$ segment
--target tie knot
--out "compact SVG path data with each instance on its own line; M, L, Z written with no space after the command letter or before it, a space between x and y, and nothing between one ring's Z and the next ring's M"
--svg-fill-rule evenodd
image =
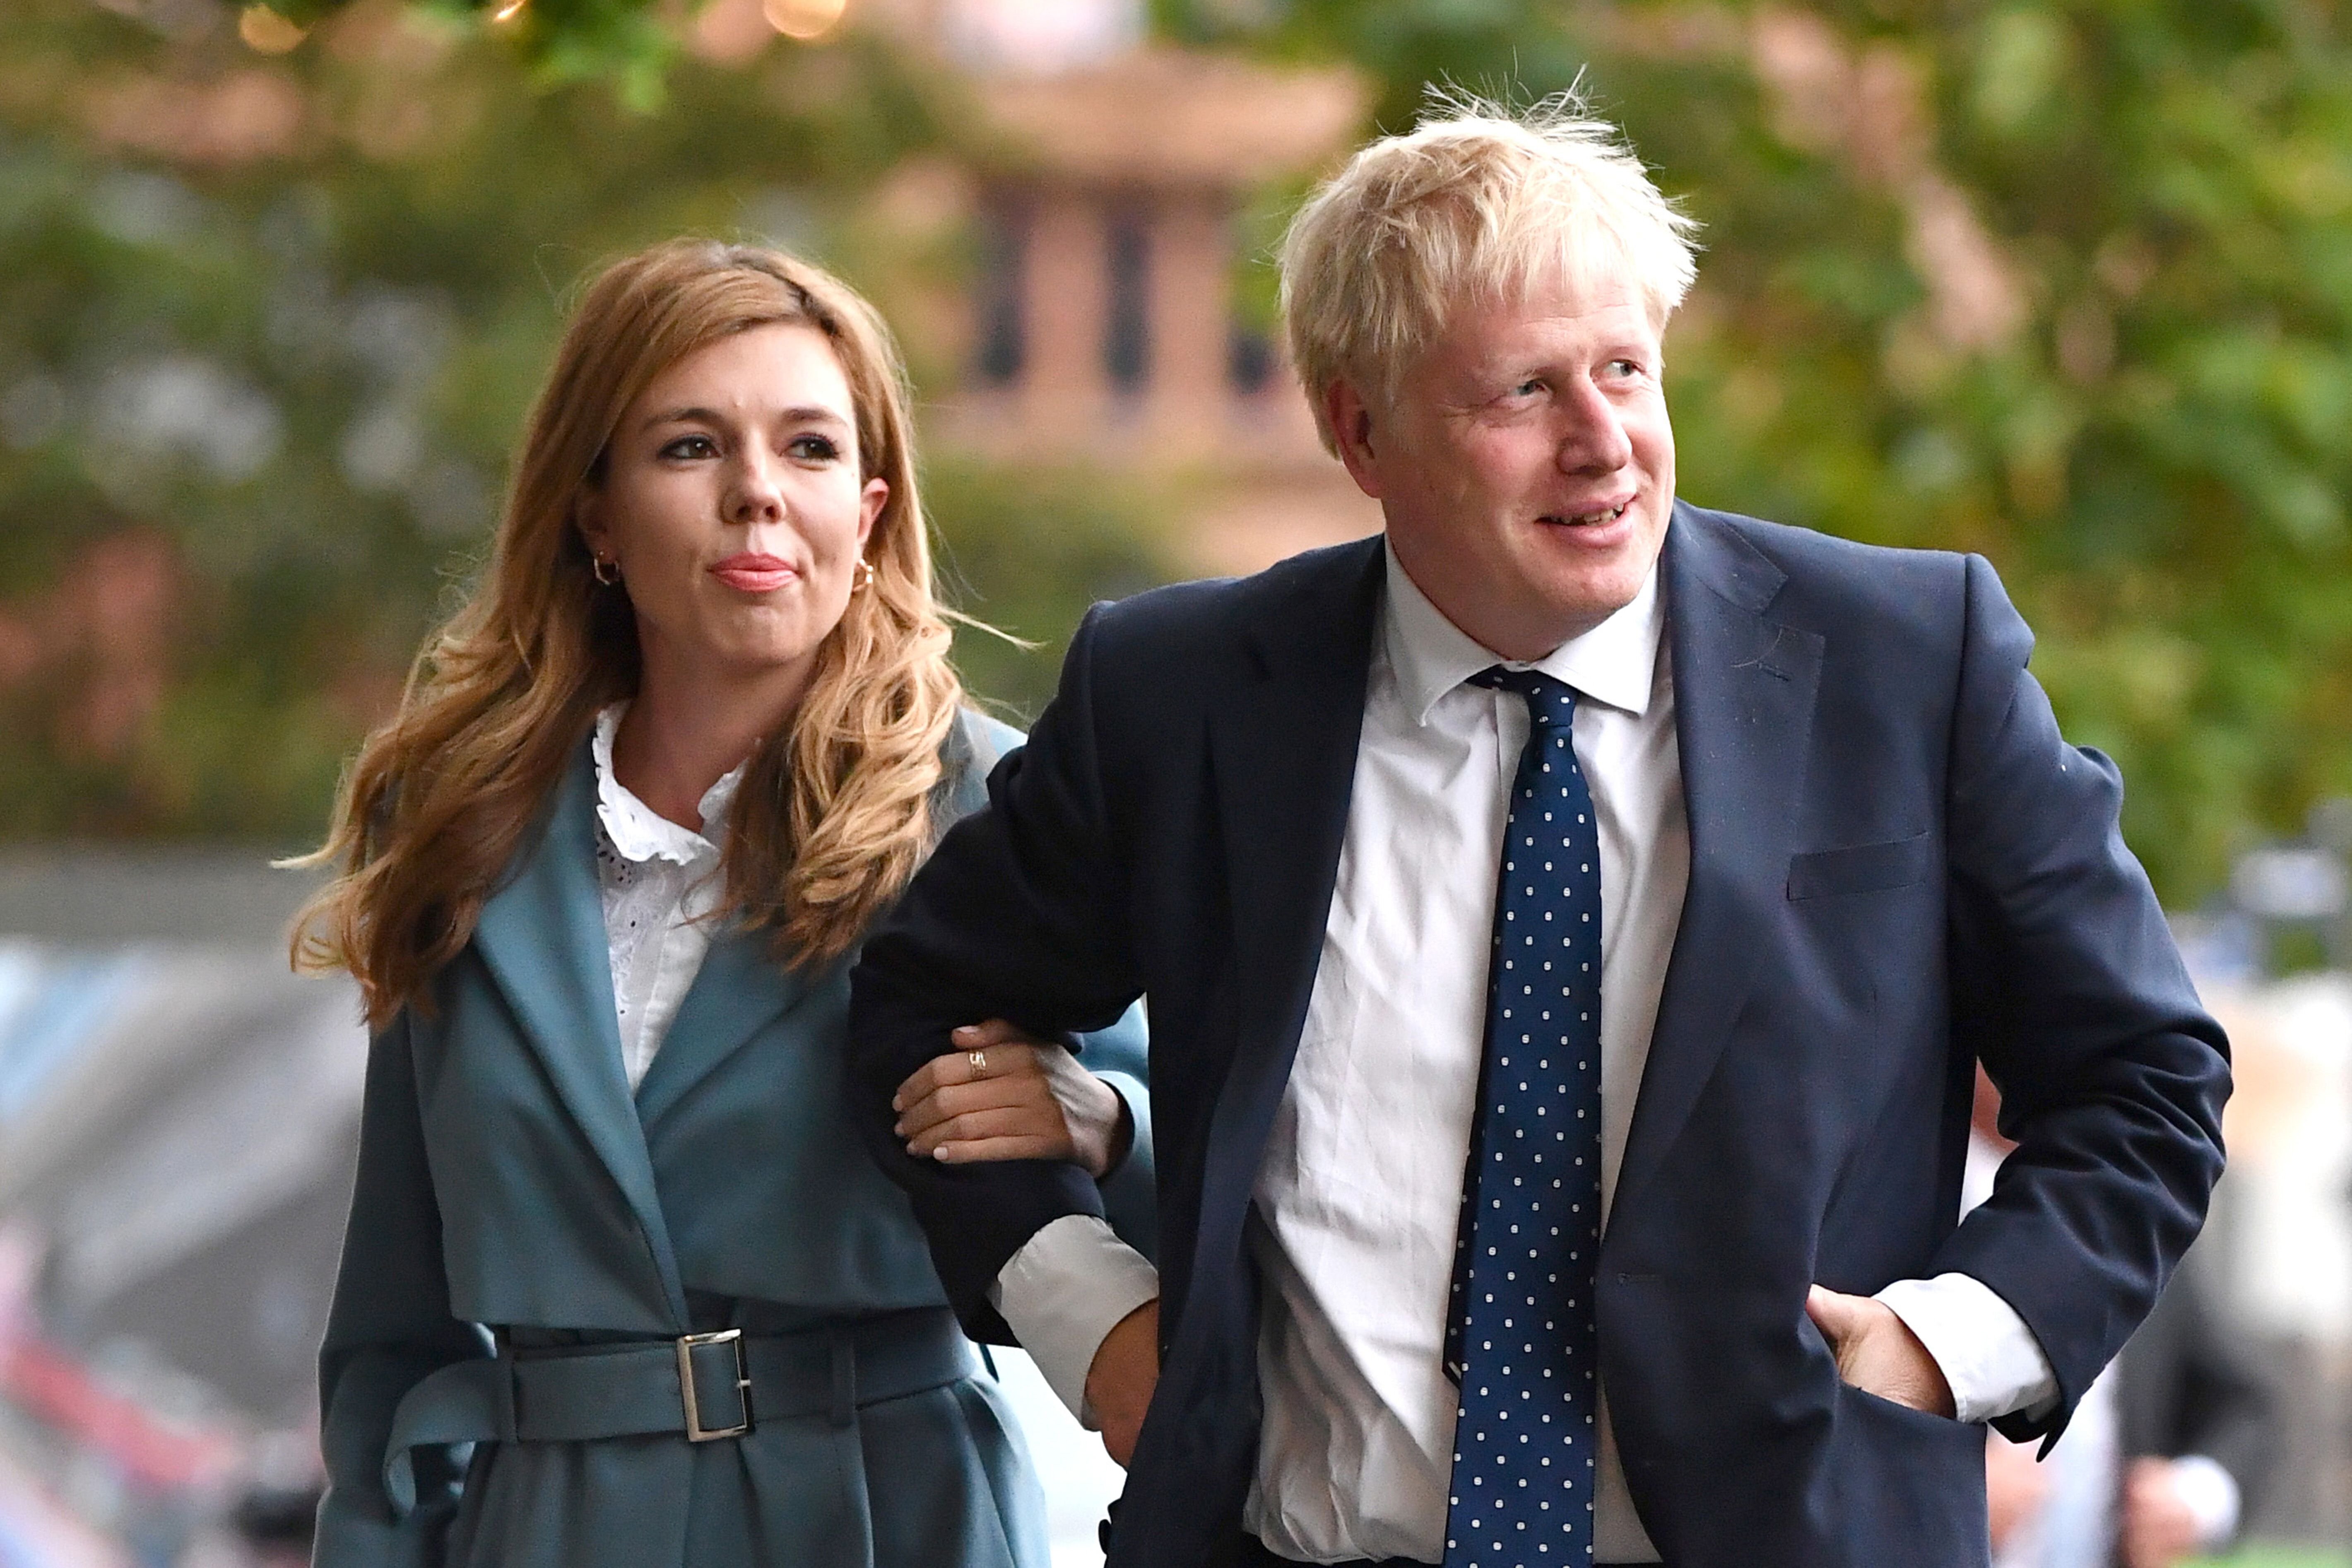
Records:
M1472 684L1517 693L1527 700L1531 722L1537 729L1571 729L1575 705L1575 689L1554 678L1535 669L1515 669L1497 665L1469 678Z

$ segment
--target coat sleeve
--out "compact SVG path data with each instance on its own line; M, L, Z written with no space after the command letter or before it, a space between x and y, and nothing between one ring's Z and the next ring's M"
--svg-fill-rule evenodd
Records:
M2015 1310L2039 1342L2061 1388L2056 1408L1997 1423L2012 1438L2054 1437L2092 1381L2143 1319L2200 1226L2223 1160L2220 1116L2230 1085L2226 1037L2197 998L2150 886L2119 833L2120 777L2107 757L2063 741L2043 691L2026 668L2032 639L1985 561L1967 560L1967 615L1951 752L1947 844L1951 875L1951 998L1956 1041L1981 1060L2002 1096L2001 1131L2019 1144L2002 1167L1991 1197L1966 1218L1935 1264L1980 1279Z
M386 1448L399 1401L415 1384L443 1366L489 1352L481 1329L453 1317L443 1262L440 1215L426 1160L414 1066L411 1017L404 1011L372 1042L364 1091L357 1177L338 1279L320 1355L321 1443L327 1479L312 1559L319 1568L424 1568L442 1562L443 1539L458 1503L464 1451L454 1447L415 1454L415 1507L404 1514L395 1509L383 1485Z
M1109 1029L1139 996L1099 772L1091 673L1097 611L1077 631L1065 661L1060 688L1023 748L1007 755L990 775L987 805L952 826L890 916L867 942L852 978L848 1086L852 1117L881 1167L908 1192L951 1303L973 1337L1010 1343L1010 1332L986 1296L1004 1263L1043 1226L1070 1214L1102 1214L1102 1195L1082 1170L1062 1162L1024 1161L951 1166L911 1158L891 1131L890 1100L898 1082L926 1061L948 1050L953 1026L999 1016L1036 1035Z

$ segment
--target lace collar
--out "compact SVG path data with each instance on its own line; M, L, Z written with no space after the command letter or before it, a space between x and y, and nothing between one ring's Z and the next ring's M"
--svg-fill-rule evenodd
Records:
M623 701L608 705L598 712L592 744L599 822L614 850L627 860L641 862L659 859L688 867L718 858L721 848L729 809L745 770L740 764L715 782L698 802L704 830L698 834L662 816L618 781L614 771L612 756L614 735L629 703Z

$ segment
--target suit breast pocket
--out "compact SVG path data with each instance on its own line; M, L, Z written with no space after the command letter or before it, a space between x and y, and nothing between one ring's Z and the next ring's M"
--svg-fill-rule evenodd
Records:
M1791 901L1898 889L1927 880L1936 863L1936 843L1932 834L1925 831L1906 838L1819 850L1790 857L1785 895Z

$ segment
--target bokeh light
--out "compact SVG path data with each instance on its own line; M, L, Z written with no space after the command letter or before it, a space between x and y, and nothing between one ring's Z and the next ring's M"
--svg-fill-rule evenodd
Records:
M787 37L802 40L812 40L824 37L839 24L846 8L846 0L764 0L763 14L776 30Z
M237 28L240 38L257 52L272 55L288 53L300 45L308 31L266 5L255 5L246 8L240 15Z

